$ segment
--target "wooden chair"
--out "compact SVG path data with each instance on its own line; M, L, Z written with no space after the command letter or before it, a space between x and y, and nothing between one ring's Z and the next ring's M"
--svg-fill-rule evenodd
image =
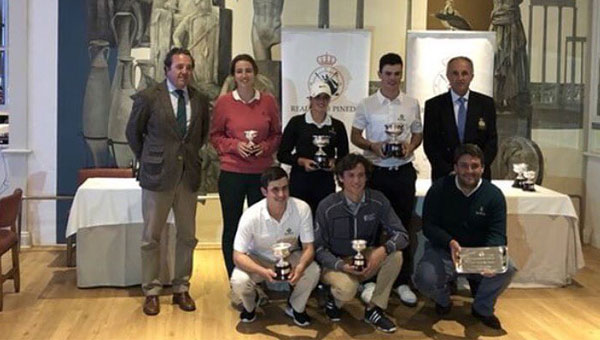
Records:
M17 219L20 214L22 199L22 190L17 188L12 195L7 196L0 199L0 312L3 308L3 283L7 280L12 279L14 284L14 289L17 294L20 290L19 247L19 233L17 229ZM1 257L10 250L12 250L12 268L5 274L2 269Z
M130 178L134 176L132 168L83 168L78 171L78 175L77 182L78 187L85 182L88 178ZM76 234L67 237L67 251L66 258L67 266L71 267L75 266L75 250L76 246L75 242Z

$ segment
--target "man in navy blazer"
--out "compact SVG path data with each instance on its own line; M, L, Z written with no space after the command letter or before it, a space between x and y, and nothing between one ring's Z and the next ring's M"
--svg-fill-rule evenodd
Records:
M451 88L448 92L429 99L425 102L424 125L424 150L430 162L432 181L453 172L453 157L455 149L461 144L469 143L478 145L484 152L485 165L483 179L491 179L490 166L496 156L497 150L496 114L493 98L468 89L473 78L473 62L467 57L460 56L452 58L448 63L446 74Z
M193 251L197 242L195 235L195 221L197 198L201 177L201 162L198 150L206 143L209 129L209 115L207 99L189 85L193 74L194 61L189 51L181 48L174 48L165 56L164 67L166 80L134 95L134 103L126 130L126 137L131 148L141 164L138 177L142 191L142 209L144 224L141 249L142 265L142 289L146 297L143 308L144 313L148 315L157 315L160 310L158 295L161 289L161 283L159 279L160 249L160 238L165 228L169 212L172 208L177 229L173 286L173 303L178 305L184 311L195 311L195 304L189 293L189 283L192 272Z

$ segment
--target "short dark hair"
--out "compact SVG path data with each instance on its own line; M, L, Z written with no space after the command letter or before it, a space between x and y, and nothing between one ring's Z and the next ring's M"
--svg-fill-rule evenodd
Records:
M340 180L343 176L343 172L354 169L358 164L362 164L364 166L367 179L369 179L373 170L373 166L371 162L362 155L357 153L350 153L338 160L334 167L334 172L339 185L343 188L343 184Z
M165 57L164 62L165 73L169 70L172 64L172 59L174 55L178 55L180 54L187 55L191 60L192 68L196 67L195 66L195 61L189 50L181 47L174 47L169 51Z
M254 72L255 76L259 71L258 66L255 60L250 55L246 54L239 54L231 61L230 68L230 75L234 77L235 71L235 66L238 61L246 61L250 63L252 65Z
M473 61L469 58L465 56L455 56L449 60L447 64L446 71L447 72L449 67L451 63L458 60L462 60L466 62L470 65L471 71L473 74L474 72L474 70Z
M478 146L474 144L466 143L467 144L462 144L458 146L455 150L454 155L454 164L457 164L459 159L463 156L465 155L469 155L476 158L480 159L482 165L484 165L484 155L482 150Z
M270 182L278 180L282 178L288 178L288 176L286 172L281 167L275 166L273 166L268 168L261 174L260 183L261 181L261 187L265 188L265 190L268 186Z
M387 53L380 58L379 63L379 72L383 72L382 71L385 65L394 65L399 64L403 67L403 61L400 55L399 55L395 53Z

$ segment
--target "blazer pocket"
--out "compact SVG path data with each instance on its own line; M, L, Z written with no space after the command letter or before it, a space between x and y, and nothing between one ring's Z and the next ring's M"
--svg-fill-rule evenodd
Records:
M151 176L155 176L160 175L162 169L164 160L162 156L158 156L146 155L142 157L142 169L145 174Z
M162 157L163 152L164 150L164 146L162 145L149 145L147 149L148 149L148 153L147 151L148 156L153 157Z

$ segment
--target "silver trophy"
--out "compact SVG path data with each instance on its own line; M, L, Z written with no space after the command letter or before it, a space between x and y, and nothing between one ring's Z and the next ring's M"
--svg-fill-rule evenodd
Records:
M356 271L361 271L365 269L366 267L366 259L362 253L361 253L367 246L367 240L358 239L356 240L352 240L352 249L353 249L358 253L353 256L352 261L352 265Z
M508 267L508 250L506 246L497 246L493 247L461 247L461 251L459 252L457 261L454 263L455 265L456 272L460 274L477 274L486 273L495 274L507 272Z
M258 131L256 130L245 130L244 133L245 137L248 141L248 146L254 149L255 145L256 145L253 141L257 136L258 135ZM251 154L253 154L256 152L252 151Z
M523 174L526 180L525 181L522 185L522 190L527 191L535 192L535 183L534 181L536 177L536 172L532 170L528 171L525 171Z
M319 169L329 169L329 159L327 155L322 148L327 146L330 142L330 135L313 135L313 144L319 148L315 154L313 158L316 164Z
M389 137L387 141L384 146L384 156L389 157L401 158L405 156L402 146L403 142L400 137L404 131L404 125L400 123L390 123L385 125L385 132Z
M518 188L522 188L523 184L525 181L524 172L527 171L528 165L525 163L516 163L514 164L513 165L513 170L517 175L517 176L514 181L512 187Z
M291 244L286 242L280 242L272 245L272 250L275 257L279 260L275 265L275 271L276 275L275 279L280 281L284 281L288 280L291 272L291 264L285 260L290 254Z

